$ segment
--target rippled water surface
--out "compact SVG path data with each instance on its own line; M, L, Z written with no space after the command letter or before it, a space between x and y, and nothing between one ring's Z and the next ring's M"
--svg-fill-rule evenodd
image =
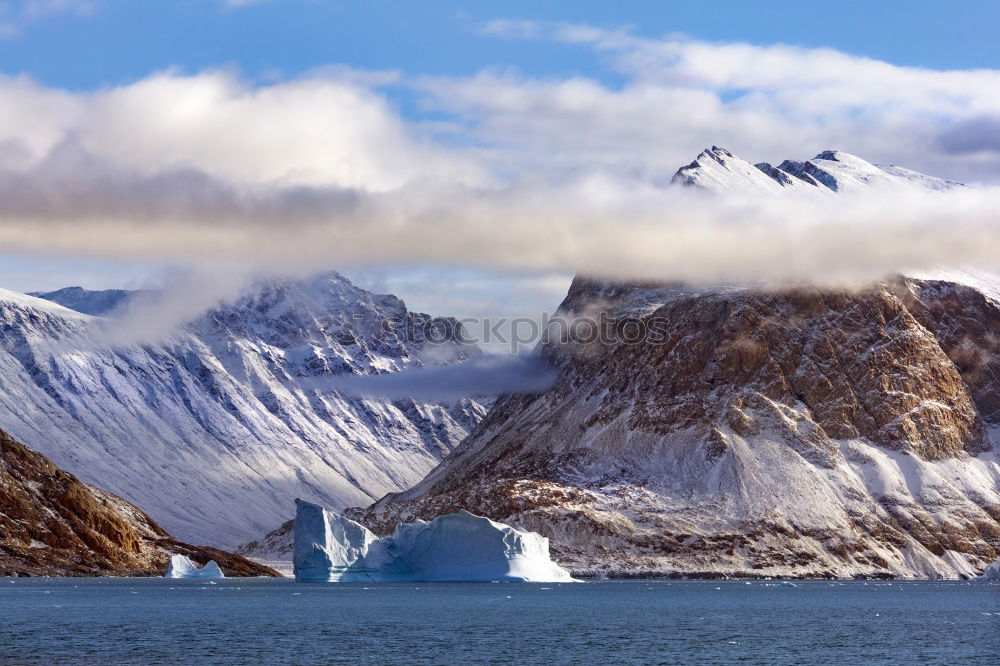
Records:
M157 579L0 579L0 663L183 663L187 664L316 663L558 663L701 663L895 663L1000 664L1000 585L976 582L799 582L793 587L767 582L675 581L594 582L578 584L307 584L265 579L228 579L214 583Z

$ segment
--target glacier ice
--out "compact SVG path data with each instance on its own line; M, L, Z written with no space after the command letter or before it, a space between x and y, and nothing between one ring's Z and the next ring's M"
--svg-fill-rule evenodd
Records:
M189 557L175 553L172 557L164 578L224 578L225 576L216 562L212 559L200 568Z
M318 505L296 499L296 513L294 531L294 570L296 579L302 581L325 581L337 580L366 556L370 545L378 541L377 537L363 526Z
M979 578L983 580L1000 580L1000 558L987 566Z
M429 522L420 520L398 525L393 535L380 539L365 527L318 505L296 499L294 567L296 580L304 582L354 582L503 581L572 582L571 575L549 559L548 539L536 533L523 531L464 511L438 517Z

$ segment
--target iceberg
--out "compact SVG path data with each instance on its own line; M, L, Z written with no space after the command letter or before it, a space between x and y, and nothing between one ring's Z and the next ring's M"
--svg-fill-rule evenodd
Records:
M987 566L979 578L981 580L996 580L1000 581L1000 558Z
M464 582L514 581L533 582L573 582L570 574L550 560L548 539L536 533L524 531L463 511L438 517L429 522L421 520L398 525L393 535L381 539L362 525L315 504L296 499L296 515L294 531L294 572L297 582L426 582L441 581Z
M216 562L212 559L200 568L189 557L179 554L171 555L171 560L164 578L197 578L201 579L224 578L225 576Z

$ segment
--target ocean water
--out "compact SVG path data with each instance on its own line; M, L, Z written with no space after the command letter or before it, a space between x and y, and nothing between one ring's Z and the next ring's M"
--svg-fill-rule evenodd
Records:
M230 579L216 582L152 579L0 579L0 664L310 664L315 663L438 664L503 663L576 664L887 663L1000 664L1000 585L982 582L797 582L795 588L771 582L698 581L615 581L572 584L297 584L288 580Z

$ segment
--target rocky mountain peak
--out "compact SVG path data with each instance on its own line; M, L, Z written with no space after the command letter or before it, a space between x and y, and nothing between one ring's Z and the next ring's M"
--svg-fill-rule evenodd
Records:
M81 313L97 316L112 316L123 311L128 302L138 296L145 296L154 293L149 290L129 290L121 289L91 290L78 286L72 286L53 291L43 292L30 292L29 295L54 302Z
M704 151L690 164L679 169L672 178L671 183L687 186L694 186L713 191L732 190L739 192L765 191L779 188L780 184L756 167L726 149L715 146Z
M774 193L782 190L818 194L870 191L912 191L945 190L963 186L959 183L941 179L894 166L882 166L870 163L854 155L839 150L825 150L806 161L784 160L776 167L766 161L753 165L727 150L715 146L702 152L694 162L679 169L671 182L676 184L699 187L718 193Z

